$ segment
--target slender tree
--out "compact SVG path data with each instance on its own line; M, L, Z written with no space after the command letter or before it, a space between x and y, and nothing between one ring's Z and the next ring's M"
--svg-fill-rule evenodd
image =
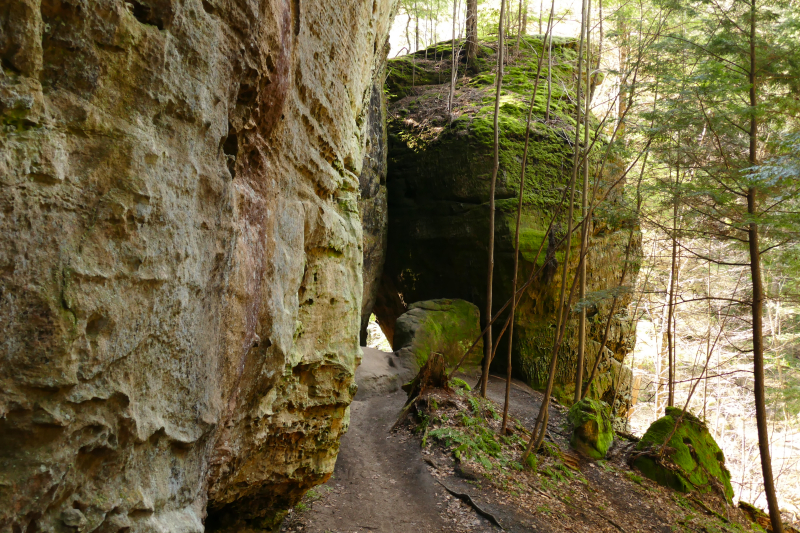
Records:
M579 145L580 141L581 107L581 77L583 62L584 40L587 27L586 12L586 6L587 0L582 1L581 33L579 42L576 93L576 126L572 174L569 185L570 195L567 213L567 235L565 245L560 294L557 306L556 333L552 350L547 384L544 395L528 447L524 453L525 459L532 449L538 449L542 443L547 430L547 425L549 418L549 405L555 378L555 373L559 347L566 325L568 314L568 307L577 283L573 282L569 300L565 299L568 276L569 259L573 229L573 221L574 200L578 170L581 161ZM584 262L585 256L581 256L580 262Z
M452 122L453 108L453 103L455 91L455 86L458 75L458 71L457 67L458 63L458 54L456 48L456 33L458 9L458 0L453 0L452 31L451 65L451 71L450 88L447 108L450 119Z
M478 0L466 0L466 30L467 52L467 69L473 73L477 73L478 29Z
M517 31L515 49L515 55L518 56L519 54L520 44L523 31L523 0L519 0L518 16L517 27Z
M552 41L553 27L555 24L555 0L552 0L548 23L548 28L549 38L547 39L548 57L547 97L545 115L545 122L549 122L552 96L552 70L553 66L552 55Z
M528 24L529 4L528 0L524 0L524 4L522 17L521 32L524 35L528 34L527 33Z
M674 333L675 313L675 301L678 281L679 269L678 226L678 215L680 203L678 190L680 186L680 168L675 168L675 185L673 202L671 241L671 257L670 280L667 297L667 316L666 331L668 367L667 390L668 388L667 406L674 407L675 395L674 387L675 377L675 337Z
M591 56L590 30L591 18L591 0L585 0L584 5L585 15L587 60L586 65L586 89L584 119L584 149L588 151L589 141L589 121L591 93L590 84L592 67ZM586 305L581 305L579 317L578 340L578 351L577 355L574 397L575 402L580 401L583 378L586 338ZM583 160L582 211L583 223L582 221L580 255L585 256L587 252L590 227L590 222L588 215L589 173L588 152ZM583 302L586 297L586 261L581 261L579 275L579 300ZM582 75L579 73L579 83Z
M540 36L542 33L543 11L543 6L544 8L543 0L540 0L539 16L538 23L538 32Z
M519 261L521 223L525 181L533 111L535 105L543 63L544 47L547 37L546 35L542 42L542 50L537 59L537 69L526 124L526 133L521 166L514 245L515 247L512 286L512 295L516 295L517 289ZM511 305L509 313L509 334L508 341L506 385L501 434L505 434L507 429L508 412L510 401L510 394L512 375L512 359L514 318L516 307L516 299L512 296Z
M752 289L752 311L754 386L757 428L764 486L773 533L783 533L783 526L777 499L772 468L766 410L763 331L763 304L765 299L761 266L761 255L758 217L758 190L754 182L747 189L748 239ZM748 161L752 169L758 164L758 65L756 28L757 24L757 0L751 0L749 18L749 66L748 70L750 118L748 136L749 140Z
M489 195L489 232L486 301L486 309L485 316L488 323L492 315L492 296L494 261L495 221L495 193L497 176L499 171L499 112L504 66L503 52L504 48L504 30L503 25L506 5L505 0L501 0L500 15L498 25L498 37L496 77L496 89L494 115L494 162ZM491 323L487 329L484 345L484 354L483 372L480 392L481 397L485 397L488 383L489 367L491 362L493 343Z

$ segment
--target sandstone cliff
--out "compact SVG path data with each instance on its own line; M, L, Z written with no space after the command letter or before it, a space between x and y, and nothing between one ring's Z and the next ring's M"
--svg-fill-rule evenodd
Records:
M404 312L404 304L438 298L458 298L473 302L484 312L487 261L489 184L493 169L494 42L483 44L479 73L459 79L452 120L446 110L451 52L449 43L389 61L387 85L392 101L389 106L389 171L388 176L389 240L384 277L375 312L382 327ZM551 216L557 214L555 232L560 238L566 231L566 208L560 208L562 194L571 174L574 132L574 73L577 43L574 39L554 39L554 88L549 121L545 121L547 92L544 73L534 108L531 144L528 155L522 224L520 280L527 280ZM511 296L517 198L525 134L525 120L537 67L532 48L541 51L541 38L527 37L522 41L521 54L507 65L500 109L500 166L497 185L497 219L495 229L494 307L496 312ZM615 192L594 217L588 265L588 289L593 298L588 310L587 368L594 363L611 303L608 292L618 286L628 240L632 236L628 280L635 279L640 247L639 231L614 208L619 196ZM516 374L536 388L545 386L555 328L555 311L561 284L564 247L556 249L552 234L537 262L541 266L546 251L553 249L556 258L525 292L515 316L514 341L514 366ZM616 407L624 412L629 404L630 370L620 363L633 346L635 331L624 310L630 298L625 294L614 317L608 344L612 356L602 365L593 395L614 402L613 380L622 384ZM571 403L577 351L576 320L570 320L559 360L555 396ZM617 164L605 166L603 192L618 175ZM577 265L579 242L577 235L572 241L570 281ZM496 365L505 371L504 354ZM502 330L503 317L494 334ZM576 215L581 211L578 195Z
M378 74L394 6L393 0L5 0L0 7L0 317L0 531L163 531L176 532L269 530L306 489L331 475L340 437L348 423L362 302L362 238L358 200L372 88Z
M367 123L366 147L360 180L360 209L363 237L363 297L360 334L361 344L365 346L367 341L367 328L372 311L375 304L387 250L388 218L386 181L387 173L387 123L386 100L383 88L385 71L381 71L376 77L372 92Z

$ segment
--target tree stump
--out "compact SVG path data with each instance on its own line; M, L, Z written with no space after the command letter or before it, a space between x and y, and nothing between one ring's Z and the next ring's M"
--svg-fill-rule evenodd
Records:
M415 378L410 382L401 387L407 393L408 397L407 405L411 403L428 389L441 389L449 391L450 389L447 382L447 373L443 354L437 352L433 352L428 359Z

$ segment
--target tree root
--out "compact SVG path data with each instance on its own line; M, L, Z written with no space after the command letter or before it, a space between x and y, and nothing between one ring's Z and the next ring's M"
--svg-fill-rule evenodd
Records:
M449 487L438 479L436 481L450 493L471 506L479 514L501 529L504 529L496 517L482 508L471 498L469 494L457 492Z

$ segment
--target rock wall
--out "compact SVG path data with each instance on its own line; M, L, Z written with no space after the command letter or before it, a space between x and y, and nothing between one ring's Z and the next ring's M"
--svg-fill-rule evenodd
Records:
M416 54L388 61L387 90L394 98L389 107L389 235L384 284L378 301L397 299L407 303L438 298L458 298L472 302L484 313L489 224L488 197L493 166L494 54L492 42L482 44L478 74L461 80L456 92L453 117L448 117L446 105L448 85L437 85L437 80L449 80L450 44L442 44ZM526 291L514 319L514 372L534 387L544 388L553 341L565 246L555 249L557 239L550 237L537 261L536 255L550 220L556 214L555 234L563 238L567 223L566 207L561 200L571 174L574 132L575 39L554 39L554 81L550 120L545 122L546 82L543 76L536 101L526 171L519 280L526 281L532 269L541 265L548 249L556 254ZM497 312L511 296L517 199L526 128L525 124L537 58L529 48L541 49L541 39L525 37L520 55L506 67L500 111L501 134L495 232L494 307ZM629 240L631 248L628 280L635 279L640 249L640 234L620 205L621 197L616 188L595 216L588 260L588 290L595 300L588 310L587 369L594 363L611 303L608 292L618 285ZM622 384L616 407L624 412L629 403L630 370L620 362L632 349L636 331L625 314L629 297L623 294L612 324L608 345L610 358L602 365L593 396L613 403L615 382ZM566 403L571 403L577 352L577 320L570 320L558 364L555 395ZM390 323L403 312L398 305L375 307L380 324ZM619 175L619 164L610 163L604 170L604 192ZM579 236L571 240L570 281L578 262ZM580 197L576 202L576 222L580 217ZM496 365L504 372L505 356ZM506 317L493 331L497 336ZM507 353L501 344L498 354Z
M362 303L362 238L358 200L371 96L394 9L394 0L5 0L0 6L0 339L0 531L161 531L178 532L271 530L306 489L330 477L341 437L348 424Z
M381 71L376 77L372 92L367 123L367 142L360 180L360 200L359 204L363 235L363 295L360 339L363 347L367 344L367 329L372 311L375 305L380 281L384 265L387 246L388 220L386 179L387 173L387 126L386 99L383 89L383 81L385 77L385 71Z

